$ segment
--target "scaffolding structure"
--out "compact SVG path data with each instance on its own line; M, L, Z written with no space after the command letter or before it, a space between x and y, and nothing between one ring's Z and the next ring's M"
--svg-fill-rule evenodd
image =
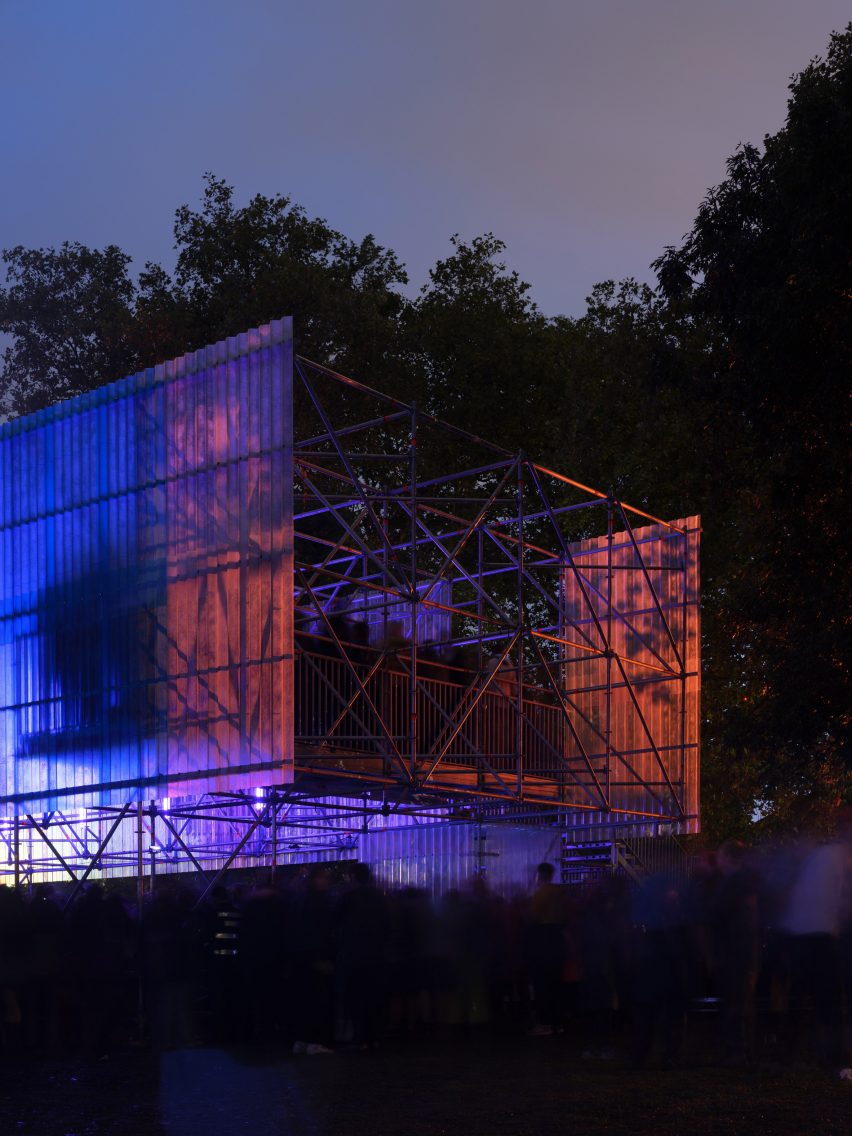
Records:
M10 883L64 877L77 889L98 875L136 875L140 888L159 873L192 868L204 873L208 890L230 866L264 865L271 871L292 859L357 856L359 838L402 826L535 820L597 835L618 829L639 834L696 831L698 822L700 656L697 516L668 522L469 433L319 364L297 357L293 363L292 524L292 591L281 606L292 614L292 666L287 676L290 738L272 756L256 755L244 787L232 779L224 791L204 791L148 800L141 783L125 799L73 808L69 800L41 810L11 799L0 822L1 871ZM239 528L244 502L234 496L209 500L205 526ZM192 579L213 580L221 565L208 558ZM199 687L213 682L196 668L189 680ZM157 666L164 653L153 645L146 665Z

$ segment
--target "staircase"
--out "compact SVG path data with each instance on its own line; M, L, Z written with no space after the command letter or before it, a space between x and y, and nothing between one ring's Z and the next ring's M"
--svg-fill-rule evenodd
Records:
M669 835L600 841L575 841L567 832L562 839L560 863L562 883L574 885L591 885L609 876L618 875L637 883L650 875L664 873L678 879L687 879L690 873L690 858L675 837Z

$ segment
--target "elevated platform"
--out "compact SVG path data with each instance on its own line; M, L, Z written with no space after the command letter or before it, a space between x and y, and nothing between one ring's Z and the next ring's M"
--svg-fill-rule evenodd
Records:
M189 866L243 862L257 837L321 816L320 832L346 837L353 816L427 823L465 815L539 818L572 827L690 832L698 828L700 653L697 517L663 520L313 362L293 357L290 321L280 321L0 428L0 459L17 480L0 504L0 755L5 818L0 827L16 877L33 876L52 860L77 880L106 868L114 841L118 865L147 870L157 862L156 825L170 833L170 855Z

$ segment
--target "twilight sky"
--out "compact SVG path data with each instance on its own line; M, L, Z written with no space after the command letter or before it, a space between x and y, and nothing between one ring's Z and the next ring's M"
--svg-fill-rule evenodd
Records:
M148 258L173 265L171 227L176 206L199 201L203 171L212 170L235 186L240 204L256 192L283 192L355 239L370 231L403 259L417 288L455 231L468 238L489 229L508 243L507 261L533 284L533 295L547 313L579 314L594 282L631 275L650 280L649 263L687 230L707 187L723 179L725 161L740 141L758 142L783 124L789 77L803 68L852 17L846 0L367 0L0 0L2 175L0 179L0 247L56 245L66 240L123 246L139 268Z

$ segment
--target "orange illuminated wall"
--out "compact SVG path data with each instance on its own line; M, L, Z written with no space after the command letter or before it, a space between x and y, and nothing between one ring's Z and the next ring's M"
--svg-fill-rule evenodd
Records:
M597 785L610 808L631 810L649 817L668 816L678 819L680 831L697 831L699 822L700 656L699 558L700 518L696 516L619 531L570 545L570 561L564 572L564 682L573 712L566 740L566 754L585 782Z

